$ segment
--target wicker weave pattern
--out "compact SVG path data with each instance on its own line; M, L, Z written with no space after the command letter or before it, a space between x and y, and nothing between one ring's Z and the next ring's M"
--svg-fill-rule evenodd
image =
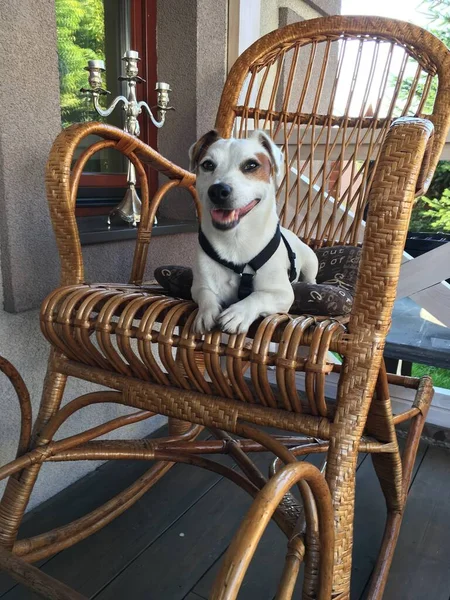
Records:
M85 164L94 153L106 148L114 148L129 158L135 166L142 190L142 210L141 219L130 281L134 283L142 282L148 250L151 229L157 209L162 199L170 188L180 186L187 189L197 203L195 191L193 187L195 180L194 175L175 165L136 138L113 127L96 123L75 124L62 131L55 141L46 169L46 185L52 221L57 241L61 262L61 281L63 285L84 282L84 273L80 242L75 216L75 203L79 181ZM143 163L167 176L170 181L163 185L149 204L147 176L143 167ZM72 164L75 150L82 140L90 135L100 135L104 141L94 144L81 155L71 172Z
M286 560L277 598L291 598L302 560L305 564L303 599L349 599L356 464L359 451L371 452L388 508L386 530L368 598L381 600L399 530L420 435L433 394L430 378L419 380L387 374L381 358L394 302L403 248L414 196L428 185L446 137L450 121L449 52L437 39L415 26L379 18L332 17L299 23L271 33L252 45L236 62L225 85L216 123L221 135L244 134L254 126L267 128L283 146L287 157L285 175L279 191L280 219L314 246L364 242L355 298L350 318L272 315L254 324L247 335L225 336L218 331L196 338L191 327L197 310L193 303L165 297L153 287L142 285L153 219L161 200L170 188L181 186L196 200L193 175L175 166L138 140L114 128L95 123L72 126L57 137L49 159L46 178L51 213L61 259L62 283L42 304L41 328L52 349L42 400L31 438L29 402L20 394L23 419L18 459L0 468L0 479L10 477L0 507L0 544L28 562L38 560L82 540L128 508L176 462L192 464L224 475L257 499L229 550L211 598L234 599L265 524L271 515L288 538ZM94 153L106 147L117 149L134 162L142 188L143 211L129 284L86 284L81 253L74 211L77 188L84 165ZM17 531L42 463L49 461L115 459L158 460L142 478L104 505L74 522L38 536L17 541ZM62 423L81 409L97 402L119 403L139 410L65 439L53 440ZM157 414L169 416L169 437L157 440L96 440L102 434ZM111 389L81 396L61 407L67 377L80 378ZM413 408L393 417L388 382L417 390ZM248 453L268 450L276 456L269 482L248 457ZM150 201L144 163L170 178ZM297 463L297 457L312 452L328 453L323 472ZM340 373L337 400L330 403L325 396L326 379L331 370ZM405 451L400 457L394 425L411 420ZM91 133L103 139L86 149L71 169L75 148ZM230 454L240 467L242 475L203 455ZM268 426L288 431L289 435L269 435L258 428ZM297 390L296 373L305 372L305 394ZM209 427L213 440L195 440L202 427ZM330 350L343 356L343 366L334 365L328 356ZM434 107L426 99L437 79L438 87ZM302 505L288 492L293 484L299 487ZM346 72L351 74L346 97L341 90ZM399 92L411 74L410 86L404 98ZM346 100L339 112L338 98ZM368 205L367 223L362 221Z
M448 125L448 53L446 47L427 32L406 23L378 18L328 17L294 24L273 32L251 46L238 60L231 71L223 93L216 124L219 131L227 138L235 127L238 136L245 136L251 128L264 128L279 141L286 157L284 177L278 190L279 210L282 223L316 247L326 244L356 244L362 240L361 224L384 138L393 118L429 116L436 129L432 164L424 165L421 181L428 184L444 141ZM428 99L430 92L439 83L439 96L434 109ZM330 207L329 195L335 199Z
M327 468L327 476L332 492L336 491L336 517L343 525L337 528L336 553L337 566L334 574L344 589L348 586L349 571L338 566L344 565L351 548L351 529L343 524L353 522L354 478L357 455L352 451L363 430L381 364L382 354L396 292L401 261L420 165L418 158L423 156L431 127L427 122L414 121L410 123L399 122L392 127L387 137L384 150L370 195L370 208L359 279L357 284L355 305L349 325L350 331L354 331L358 340L344 358L344 372L338 391L338 407L334 422L334 438L332 445L336 444L336 452L332 451L331 444ZM342 478L348 482L348 486L341 486Z
M282 407L289 411L327 417L333 413L335 407L326 405L324 390L326 374L333 370L333 364L328 361L328 350L340 351L340 341L346 332L345 321L276 315L265 318L255 331L253 344L248 346L245 335L235 335L225 340L218 332L196 339L191 330L197 308L192 302L182 301L147 292L143 287L86 286L61 287L51 294L44 303L41 315L42 331L52 345L73 361L83 360L85 364L159 384L168 385L276 408ZM296 389L295 374L300 371L306 371L307 402L300 397ZM268 379L271 367L275 371L279 394L274 393ZM299 355L300 346L311 346L310 354L306 358ZM199 352L203 354L203 362L198 363ZM250 376L250 382L244 378L246 370Z

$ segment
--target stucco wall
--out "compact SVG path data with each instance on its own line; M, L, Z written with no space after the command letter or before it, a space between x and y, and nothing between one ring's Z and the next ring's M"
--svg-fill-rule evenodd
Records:
M227 24L228 0L158 0L157 11L157 35L158 79L170 82L172 88L171 101L176 110L168 114L166 123L159 135L159 149L162 154L177 164L188 169L188 151L190 146L203 134L213 127L217 109L226 76ZM186 201L186 195L178 190L173 190L162 204L160 211L163 216L173 218L177 215L183 218L194 218L195 212L192 203Z
M0 210L1 254L6 310L19 311L38 306L42 297L55 286L58 278L58 261L45 199L44 180L44 167L51 145L61 126L59 103L59 86L54 8L54 0L44 0L37 3L30 0L0 0L0 37L2 52L0 64L0 179Z
M261 35L265 35L267 33L276 29L280 26L279 17L279 8L288 9L300 17L305 20L315 18L321 16L320 12L311 7L311 6L302 0L263 0L261 3Z

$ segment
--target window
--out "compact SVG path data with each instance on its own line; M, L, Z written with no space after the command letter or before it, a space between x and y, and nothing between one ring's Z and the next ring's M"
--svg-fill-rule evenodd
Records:
M123 113L118 107L108 119L103 119L93 110L91 98L80 95L80 87L87 87L87 74L84 69L89 59L101 59L105 61L104 85L112 94L101 104L106 105L118 94L127 95L127 85L118 81L119 75L123 74L123 63L121 59L126 49L136 49L141 56L140 74L147 82L138 86L138 98L146 101L151 105L155 104L154 90L156 79L156 0L55 0L57 25L61 102L61 118L63 128L75 122L92 121L102 121L123 128ZM77 205L77 215L107 214L122 198L126 184L126 162L121 154L110 149L96 154L86 165L87 173L82 176ZM156 147L156 128L150 125L147 116L141 116L141 139L152 146ZM156 186L156 179L150 172L150 185ZM85 147L90 145L95 137L84 140ZM80 147L77 155L84 149Z

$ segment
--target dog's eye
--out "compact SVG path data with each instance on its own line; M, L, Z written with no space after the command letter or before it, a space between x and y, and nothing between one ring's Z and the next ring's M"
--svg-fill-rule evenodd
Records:
M252 159L247 161L243 164L242 169L245 172L250 172L255 170L260 166L259 163Z
M211 160L205 160L201 165L202 169L205 171L210 172L214 171L214 170L216 166Z

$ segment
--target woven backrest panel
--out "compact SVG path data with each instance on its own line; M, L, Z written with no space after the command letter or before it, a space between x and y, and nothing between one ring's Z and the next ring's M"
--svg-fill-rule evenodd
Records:
M381 144L393 119L400 117L433 115L434 100L439 83L438 62L439 52L427 52L429 37L439 45L443 58L446 52L445 47L429 33L409 25L406 32L400 29L405 24L389 20L357 17L333 17L295 24L271 33L254 44L237 62L230 73L219 110L217 125L223 136L245 137L252 129L265 129L284 151L285 162L277 193L279 213L282 225L291 229L311 245L336 244L356 244L362 241L364 217L368 195ZM373 31L364 34L366 27Z

